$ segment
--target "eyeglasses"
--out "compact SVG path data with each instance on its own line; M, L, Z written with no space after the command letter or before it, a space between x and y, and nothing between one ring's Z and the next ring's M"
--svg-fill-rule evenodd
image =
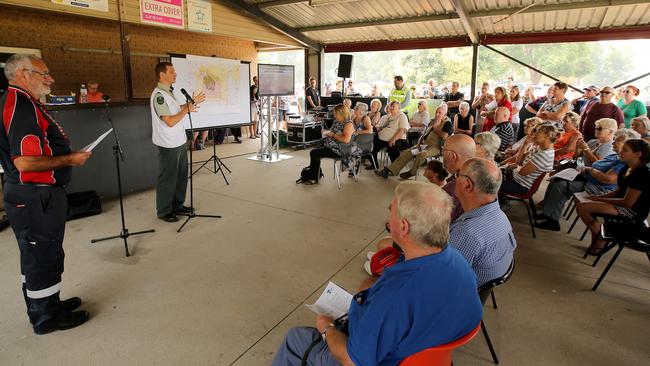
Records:
M37 70L31 69L23 69L23 71L29 71L40 75L44 78L51 77L51 74L48 72L42 72Z
M623 90L622 93L625 94L629 93L629 91L627 90Z
M600 94L603 95L611 94L614 92L610 91L601 91Z

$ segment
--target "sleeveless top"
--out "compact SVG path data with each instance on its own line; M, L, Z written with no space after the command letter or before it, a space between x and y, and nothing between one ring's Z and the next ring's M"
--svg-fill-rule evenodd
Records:
M470 118L471 114L469 112L466 117L461 117L463 116L459 113L455 116L457 116L457 128L465 130L469 130L469 126Z
M341 143L332 138L328 137L325 139L324 146L330 148L334 152L339 155L343 158L343 162L346 166L350 166L350 162L352 159L356 159L360 157L361 151L352 140L347 144ZM348 120L341 122L335 119L330 129L330 130L336 134L343 134L344 127L349 123L354 123L350 120Z

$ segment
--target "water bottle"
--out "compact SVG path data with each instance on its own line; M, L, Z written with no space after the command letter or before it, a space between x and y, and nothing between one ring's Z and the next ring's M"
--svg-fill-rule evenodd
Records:
M80 90L80 103L87 103L88 98L88 92L85 84L82 84Z

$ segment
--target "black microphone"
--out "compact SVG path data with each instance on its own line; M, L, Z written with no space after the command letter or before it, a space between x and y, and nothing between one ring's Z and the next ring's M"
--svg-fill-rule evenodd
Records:
M109 102L111 99L111 97L105 94L103 96L102 94L102 98L105 102Z
M193 104L196 104L192 97L190 96L184 88L181 88L180 90L183 95L187 98L187 100Z

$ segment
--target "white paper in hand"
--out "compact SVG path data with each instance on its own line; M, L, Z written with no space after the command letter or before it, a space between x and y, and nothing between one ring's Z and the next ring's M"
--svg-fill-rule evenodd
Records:
M108 134L112 132L113 128L110 128L110 129L101 135L94 141L88 145L84 147L81 151L88 152L92 151Z
M567 168L557 173L552 177L562 179L569 181L573 181L580 173L579 171L573 168Z
M353 296L341 287L330 281L324 291L315 303L311 305L304 305L308 308L319 315L325 315L335 319L340 317L348 312Z

